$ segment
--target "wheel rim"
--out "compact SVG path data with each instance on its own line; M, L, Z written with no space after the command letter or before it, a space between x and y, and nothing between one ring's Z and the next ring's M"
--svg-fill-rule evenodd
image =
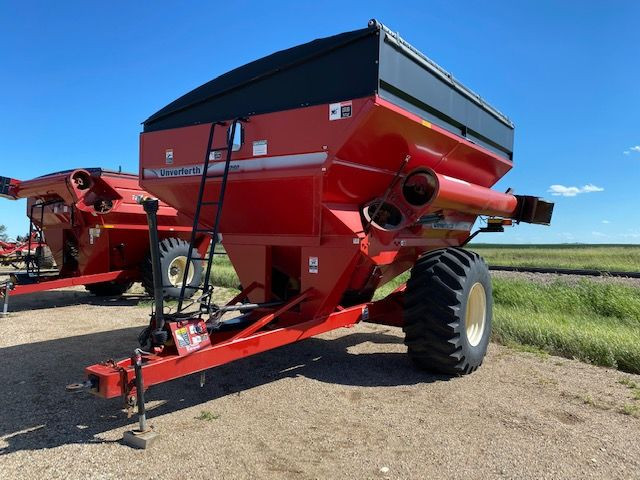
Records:
M484 333L486 321L486 293L482 283L476 282L471 288L468 297L467 302L465 319L466 333L469 344L476 347L480 342Z
M169 282L175 287L181 287L183 282L184 277L184 273L187 265L187 256L178 256L172 260L169 266L168 271ZM187 279L187 285L190 285L192 281L194 276L194 271L195 269L192 261L191 269L190 267Z

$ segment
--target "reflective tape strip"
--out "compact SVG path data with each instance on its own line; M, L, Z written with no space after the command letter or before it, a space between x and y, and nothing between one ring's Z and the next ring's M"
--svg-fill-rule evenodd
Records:
M229 173L235 173L294 168L309 167L323 164L326 160L328 156L327 152L316 152L312 153L277 156L231 161L229 167ZM192 176L197 176L202 175L204 164L176 167L165 167L154 169L144 169L143 174L144 178L166 178ZM219 161L209 166L207 174L222 174L224 170L225 161Z

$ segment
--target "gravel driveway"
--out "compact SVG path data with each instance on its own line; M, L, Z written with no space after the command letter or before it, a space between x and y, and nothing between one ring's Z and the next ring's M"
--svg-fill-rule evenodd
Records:
M120 400L102 400L85 393L68 394L63 386L82 379L83 366L109 358L129 355L138 332L147 321L149 309L135 294L116 300L99 300L76 288L13 299L11 317L0 320L0 406L0 478L78 479L83 478L297 478L390 478L417 479L438 478L640 478L640 419L620 413L624 405L634 403L631 390L618 382L624 377L640 383L640 377L560 358L520 353L492 343L485 365L471 376L449 379L416 371L407 359L400 329L364 324L325 335L211 370L202 389L196 375L151 388L148 393L149 415L160 437L149 451L136 451L120 443L123 432L136 424L120 411Z

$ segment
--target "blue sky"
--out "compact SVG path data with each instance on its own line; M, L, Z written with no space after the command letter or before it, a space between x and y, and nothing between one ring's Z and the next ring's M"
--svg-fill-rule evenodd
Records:
M508 115L516 123L515 168L495 188L514 187L517 192L544 196L557 202L552 227L521 225L502 235L487 235L479 241L517 243L640 243L640 73L638 27L640 1L451 1L197 2L17 2L0 0L0 112L0 175L24 179L66 168L97 166L137 171L139 125L147 116L189 90L230 69L275 51L317 38L364 27L372 16L386 24ZM0 201L0 223L6 224L11 236L27 231L23 202Z

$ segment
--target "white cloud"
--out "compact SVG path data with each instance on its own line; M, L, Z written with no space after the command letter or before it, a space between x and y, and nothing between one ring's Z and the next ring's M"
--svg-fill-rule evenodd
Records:
M554 184L549 187L548 192L555 196L576 196L581 191L576 187L567 187L562 185Z
M628 147L630 148L624 151L623 152L624 155L629 155L631 152L635 152L640 153L640 145L635 145L637 146Z
M584 193L599 192L604 191L604 188L599 187L592 184L587 184L582 187L570 186L566 186L558 184L554 184L549 187L548 192L555 196L573 197L579 194Z
M602 220L602 223L604 224L608 224L611 222L607 220Z
M591 231L592 235L598 237L606 237L609 236L601 232L595 231Z
M599 192L604 191L604 188L598 187L592 184L588 184L582 187L582 192L587 193L595 192Z

